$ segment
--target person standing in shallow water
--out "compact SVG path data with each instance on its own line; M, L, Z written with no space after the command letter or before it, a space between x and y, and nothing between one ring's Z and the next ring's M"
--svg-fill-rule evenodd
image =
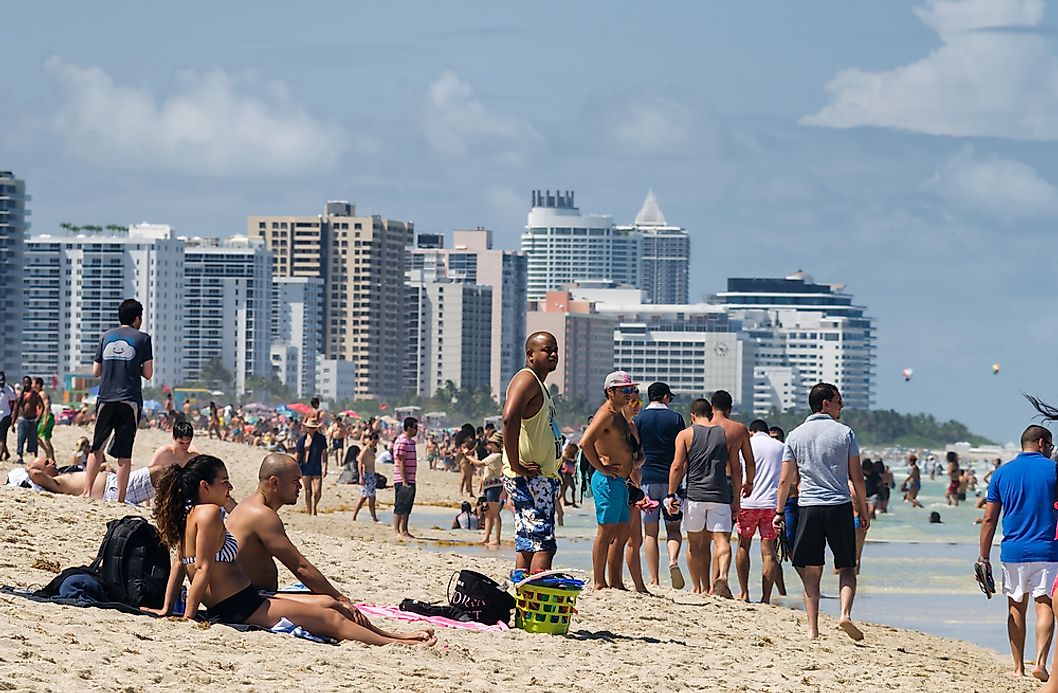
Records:
M543 382L558 366L559 350L556 338L548 332L537 332L530 335L525 344L526 366L513 377L507 388L502 427L504 488L513 506L516 536L515 543L516 556L515 571L534 573L550 570L557 546L555 536L555 517L560 481L559 475L562 437L555 419L556 409L552 396Z

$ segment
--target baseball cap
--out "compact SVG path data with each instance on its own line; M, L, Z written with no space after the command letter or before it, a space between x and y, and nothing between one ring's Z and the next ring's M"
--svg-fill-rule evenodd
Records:
M502 433L499 431L495 431L487 437L486 442L495 444L502 445L503 443Z
M615 387L637 385L638 383L633 381L629 373L625 371L614 371L607 376L604 382L604 389Z
M667 395L675 398L676 396L671 390L668 384L663 382L653 382L648 389L648 401L660 401L663 397Z

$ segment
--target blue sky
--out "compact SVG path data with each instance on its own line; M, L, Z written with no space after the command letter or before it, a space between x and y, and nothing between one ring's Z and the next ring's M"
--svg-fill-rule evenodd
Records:
M0 168L13 170L29 184L35 232L56 231L59 223L169 223L189 236L242 233L248 213L317 213L326 199L350 199L363 211L414 221L423 232L481 225L495 229L499 244L516 248L532 188L575 189L580 208L631 221L648 188L653 188L668 219L692 231L692 296L720 290L728 276L783 275L802 267L821 281L844 283L878 320L877 405L963 420L975 430L1001 440L1015 440L1032 412L1019 396L1024 390L1058 402L1058 372L1051 366L1058 326L1053 310L1054 227L1058 221L1058 19L1038 0L921 0L916 2L712 3L389 3L256 3L250 13L230 3L191 2L169 7L20 3L5 7L0 34L6 53L0 83ZM907 366L916 372L909 384L899 374Z

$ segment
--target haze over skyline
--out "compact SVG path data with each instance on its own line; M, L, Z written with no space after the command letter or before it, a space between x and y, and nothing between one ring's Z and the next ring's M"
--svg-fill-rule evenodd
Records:
M821 282L843 283L878 321L876 406L961 420L977 432L1001 441L1015 440L1033 413L1021 391L1058 402L1058 379L1049 358L1058 329L1048 265L1058 213L1058 66L1055 11L1040 0L922 0L863 6L831 1L804 6L537 2L532 9L479 2L358 7L332 1L297 7L269 2L244 8L195 2L171 7L111 7L65 3L58 23L54 6L11 5L0 32L8 51L0 83L0 165L27 181L34 233L60 233L59 224L168 223L184 235L244 234L248 214L319 213L327 199L349 199L360 211L415 221L418 232L482 226L493 228L498 246L517 248L533 189L574 189L582 211L613 214L616 223L631 223L650 187L669 221L687 227L692 235L691 300L722 290L729 276L782 276L802 268Z

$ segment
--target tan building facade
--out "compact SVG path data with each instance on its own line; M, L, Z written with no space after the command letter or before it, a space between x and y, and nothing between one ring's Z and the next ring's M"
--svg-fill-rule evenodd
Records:
M547 382L556 386L560 394L567 398L580 398L592 401L601 396L606 375L614 369L614 330L617 324L616 316L597 314L591 302L572 299L569 291L548 291L544 299L530 304L526 320L526 335L545 330L556 336L559 348L559 367Z
M357 215L354 206L347 202L328 202L322 215L314 216L249 216L247 234L250 238L261 238L273 253L273 272L275 276L318 277L324 280L322 353L328 358L354 362L356 369L355 399L396 397L402 394L400 374L409 352L405 330L406 289L405 284L414 232L413 223L385 219L377 215Z

